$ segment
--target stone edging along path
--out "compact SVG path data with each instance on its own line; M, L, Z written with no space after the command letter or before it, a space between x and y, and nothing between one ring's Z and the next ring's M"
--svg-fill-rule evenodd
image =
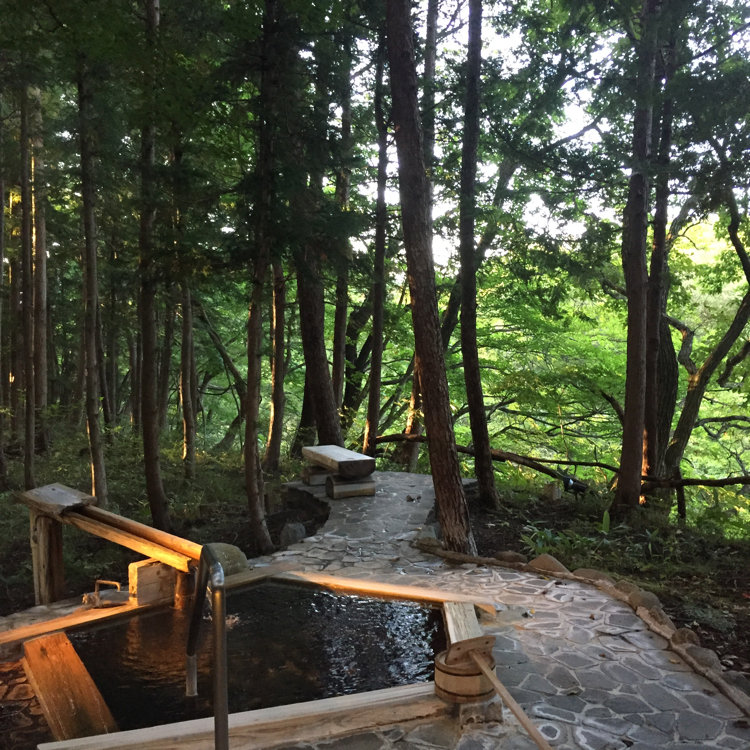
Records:
M487 566L501 567L584 583L592 585L631 607L650 629L667 640L674 651L699 674L709 680L724 695L750 717L750 680L742 673L724 670L716 653L701 646L697 634L689 628L677 628L664 610L657 596L626 580L616 581L606 574L593 569L581 568L572 572L551 555L545 553L526 563L508 561L492 557L475 556L443 549L441 542L432 535L424 535L415 539L412 544L423 553L431 554L456 564L471 563Z

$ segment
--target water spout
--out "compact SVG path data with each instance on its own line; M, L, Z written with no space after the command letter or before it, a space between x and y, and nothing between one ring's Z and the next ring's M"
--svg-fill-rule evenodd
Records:
M225 574L230 574L247 568L247 561L242 551L232 545L222 544L205 544L202 549L200 559L194 604L190 622L186 652L186 693L188 697L197 696L197 647L207 589L211 589L214 638L213 681L214 685L214 733L216 750L228 750L228 688L226 630Z

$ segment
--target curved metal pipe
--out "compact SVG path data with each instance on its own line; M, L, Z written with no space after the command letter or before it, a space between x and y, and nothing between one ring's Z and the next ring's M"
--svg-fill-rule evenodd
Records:
M214 733L216 750L228 750L228 689L226 629L225 576L222 565L211 545L203 545L200 558L193 611L191 617L186 650L186 696L197 696L197 647L207 589L210 585L212 600L212 616L214 640L213 680L214 686Z

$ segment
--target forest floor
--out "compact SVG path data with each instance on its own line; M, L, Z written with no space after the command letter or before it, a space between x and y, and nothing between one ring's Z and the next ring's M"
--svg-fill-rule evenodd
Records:
M606 500L590 492L581 498L566 494L559 500L543 500L536 489L501 491L501 504L498 510L481 510L472 499L472 526L480 555L491 556L510 549L532 557L545 552L553 555L572 571L579 567L595 568L619 580L624 578L656 594L675 625L693 628L705 647L715 650L725 667L750 674L750 538L726 539L717 526L706 525L679 527L669 523L636 529L620 525L611 528L605 513ZM239 472L215 465L204 468L206 488L194 487L180 493L177 481L171 493L176 533L200 543L220 540L238 545L251 557L253 553L247 532L246 509ZM24 507L13 504L11 493L0 495L0 617L34 605L28 533L28 518ZM128 563L137 560L139 555L65 526L65 566L69 597L91 589L96 578L126 577ZM309 535L326 520L327 506L316 507L277 507L268 522L275 542L285 521L303 521ZM148 523L148 508L142 497L112 508L122 514Z

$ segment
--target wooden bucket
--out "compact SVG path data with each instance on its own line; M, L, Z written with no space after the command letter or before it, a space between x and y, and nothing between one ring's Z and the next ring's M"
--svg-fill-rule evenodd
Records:
M457 663L451 664L446 663L447 650L438 654L435 659L435 691L437 696L444 700L454 703L476 703L490 700L494 694L494 688L491 682L482 672L477 664L471 659ZM494 660L490 659L490 667L494 669Z

